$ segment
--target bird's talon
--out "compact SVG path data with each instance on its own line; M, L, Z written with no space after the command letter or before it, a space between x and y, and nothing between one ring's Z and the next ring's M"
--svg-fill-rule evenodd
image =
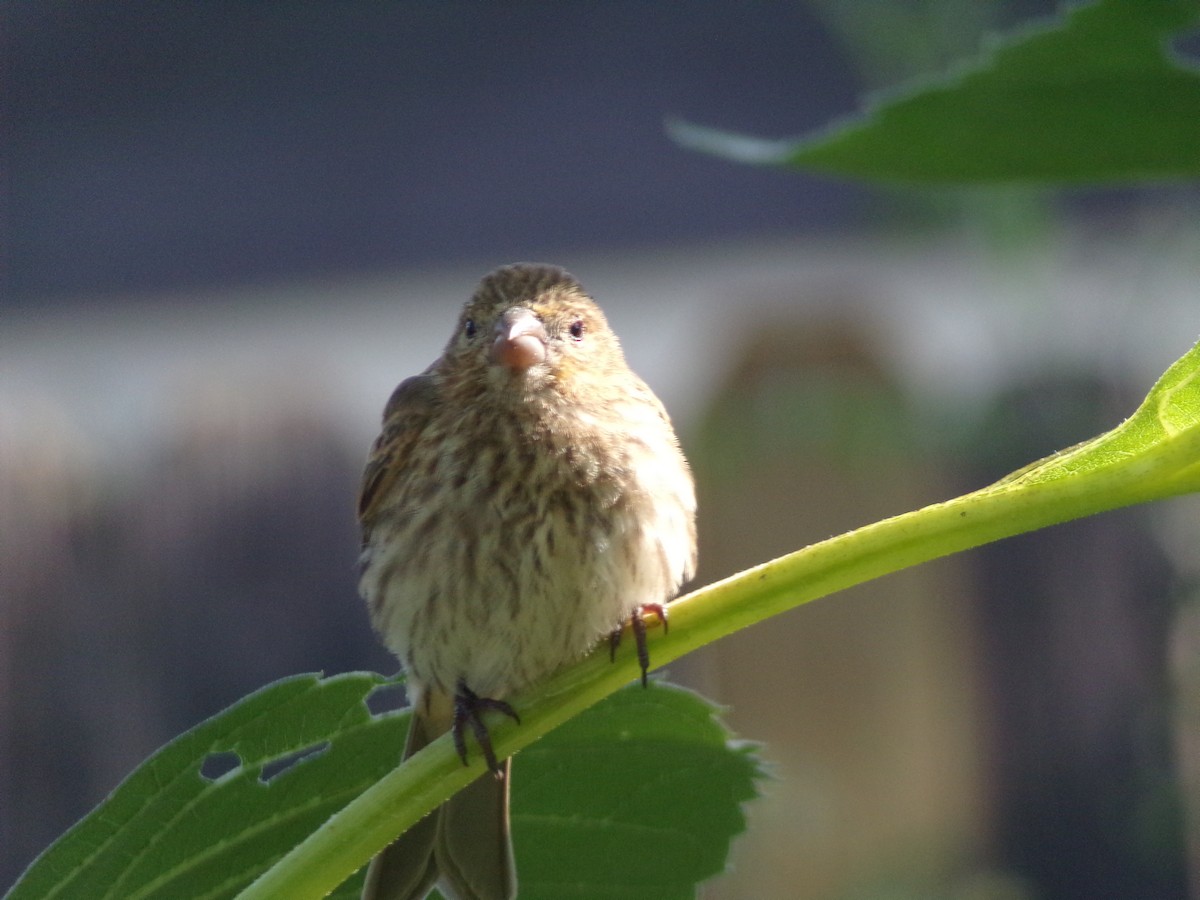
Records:
M648 671L650 664L647 640L647 627L644 616L647 611L654 613L662 625L665 634L668 630L668 620L665 604L651 603L634 608L630 615L630 628L634 635L638 660L641 668L641 680L643 687L648 686ZM623 630L619 627L609 634L610 660L614 660L623 635Z
M483 710L495 710L512 718L520 725L520 718L512 706L507 702L492 698L480 697L468 688L464 682L459 681L454 700L454 713L452 727L453 741L458 754L464 765L468 764L465 734L465 727L469 725L485 757L489 770L498 777L501 769L493 749L487 727L482 718Z

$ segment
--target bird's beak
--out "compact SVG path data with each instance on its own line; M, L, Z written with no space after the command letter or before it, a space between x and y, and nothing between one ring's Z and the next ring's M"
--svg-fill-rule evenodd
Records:
M515 307L506 311L498 320L495 327L495 339L491 349L491 357L493 361L513 371L524 371L545 360L547 335L542 324L530 309Z

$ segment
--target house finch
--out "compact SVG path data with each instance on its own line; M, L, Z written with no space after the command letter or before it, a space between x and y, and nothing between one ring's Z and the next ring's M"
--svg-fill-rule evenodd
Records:
M440 358L419 375L403 380L389 400L363 476L358 508L363 534L361 589L376 629L404 666L414 714L404 753L406 757L449 730L466 762L465 729L473 732L495 776L478 779L384 850L370 865L364 898L418 898L435 884L451 899L514 897L516 881L508 828L508 762L497 764L481 714L489 709L517 717L505 698L585 654L601 639L633 620L644 677L647 664L642 610L661 608L695 570L694 485L666 412L653 392L631 371L600 309L572 276L555 266L520 264L500 268L485 277L465 307Z

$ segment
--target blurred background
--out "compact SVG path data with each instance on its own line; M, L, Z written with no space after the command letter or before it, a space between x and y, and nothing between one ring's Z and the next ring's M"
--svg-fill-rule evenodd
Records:
M721 2L125 4L9 2L0 11L4 55L0 227L0 885L9 885L28 862L157 746L269 680L300 671L396 668L372 635L355 587L357 477L389 390L438 355L458 306L494 265L532 258L569 267L604 305L633 365L669 406L699 479L702 583L850 528L979 487L1032 460L1116 425L1199 333L1200 192L1195 185L1061 192L1029 188L903 191L738 166L679 150L662 131L666 116L772 137L804 133L857 110L863 95L973 53L987 29L1009 29L1052 11L1050 2ZM1097 517L933 563L795 611L682 660L669 674L728 705L732 727L764 747L776 775L708 898L1184 898L1200 860L1200 604L1195 600L1200 504L1185 499Z

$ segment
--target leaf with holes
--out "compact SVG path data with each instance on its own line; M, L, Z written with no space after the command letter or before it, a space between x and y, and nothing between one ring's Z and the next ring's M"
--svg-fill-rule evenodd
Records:
M297 676L268 685L167 745L144 763L98 807L36 860L9 895L10 900L58 898L227 898L238 893L326 819L398 764L408 720L407 712L371 715L367 697L396 683L377 675L357 673L322 679L314 674ZM744 828L740 804L754 795L759 762L747 747L733 744L708 702L682 689L656 683L648 690L626 690L606 699L521 754L514 766L513 823L523 897L602 896L691 897L695 883L723 869L730 838ZM331 896L346 900L359 895L360 874L342 884Z
M64 835L33 863L9 895L10 900L87 897L126 899L160 897L218 898L232 896L350 799L398 763L407 725L407 715L372 716L364 702L368 693L390 681L374 674L349 674L323 679L311 674L280 680L254 693L166 745L131 774L101 805Z

